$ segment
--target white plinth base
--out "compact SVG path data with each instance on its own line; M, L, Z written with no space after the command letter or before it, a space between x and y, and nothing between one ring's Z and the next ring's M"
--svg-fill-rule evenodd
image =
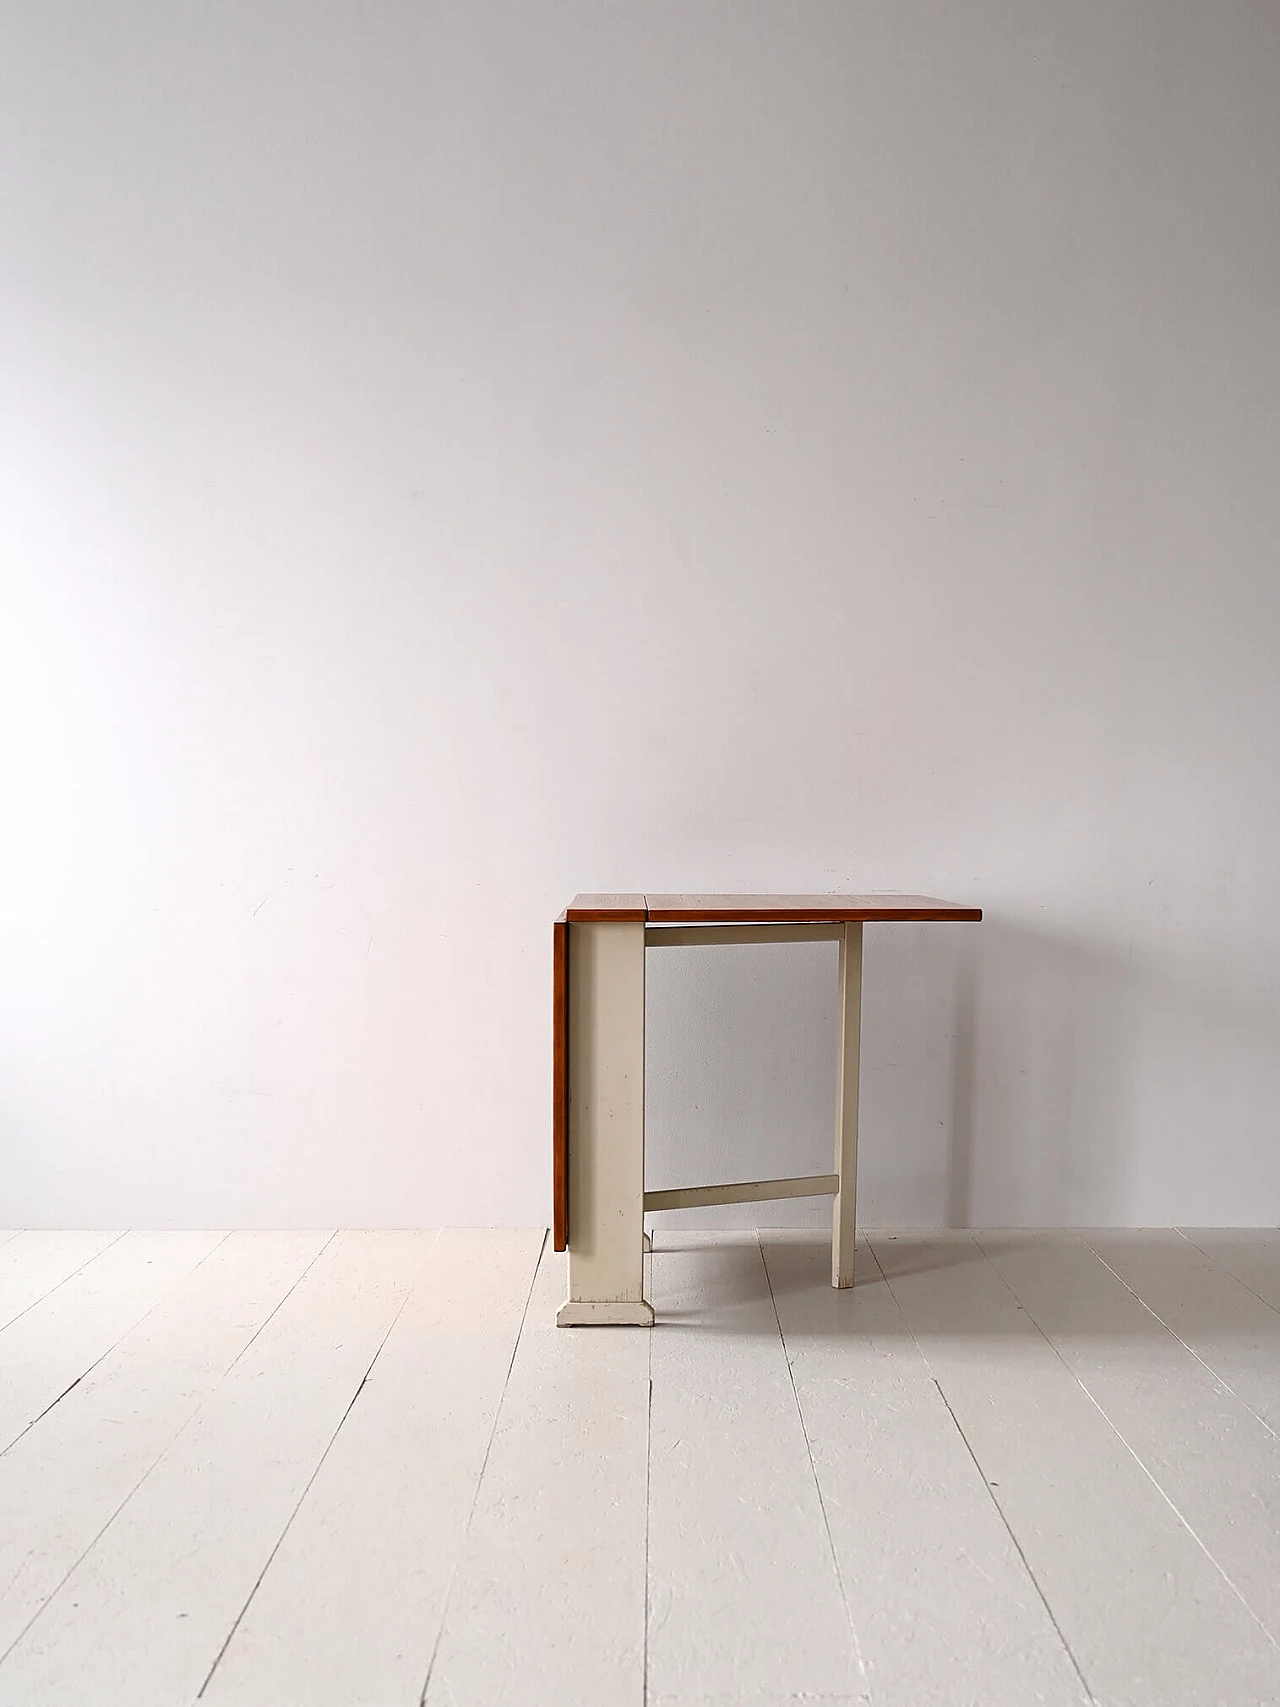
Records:
M569 1299L557 1311L557 1325L562 1327L619 1325L651 1327L654 1321L654 1308L646 1301L582 1301Z

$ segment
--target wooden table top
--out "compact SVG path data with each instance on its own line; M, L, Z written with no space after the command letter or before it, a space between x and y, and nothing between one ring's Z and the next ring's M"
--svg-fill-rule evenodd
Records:
M982 917L982 909L925 896L878 893L863 895L805 894L763 895L687 894L579 894L563 914L567 922L730 923L792 923L954 921L978 922Z

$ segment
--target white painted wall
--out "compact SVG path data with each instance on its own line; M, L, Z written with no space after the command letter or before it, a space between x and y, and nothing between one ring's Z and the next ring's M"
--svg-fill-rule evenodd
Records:
M861 1213L868 1222L1280 1222L1280 719L1277 426L1280 373L1280 9L1271 3L768 4L48 3L7 7L0 57L5 820L0 859L0 1224L527 1222L549 1212L549 920L576 889L912 888L982 902L986 924L868 931ZM833 954L793 947L764 982L755 948L652 958L651 1180L826 1166Z

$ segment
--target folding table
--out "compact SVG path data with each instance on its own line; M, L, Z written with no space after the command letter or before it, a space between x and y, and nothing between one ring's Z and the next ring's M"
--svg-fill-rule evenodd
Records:
M859 1056L863 925L868 922L979 921L981 909L915 895L702 895L580 894L555 922L553 936L554 1247L569 1253L569 1297L557 1314L558 1325L652 1325L653 1309L643 1296L644 1212L664 1209L830 1194L833 1198L832 1285L851 1287L854 1267ZM645 950L716 943L825 941L839 942L838 1067L834 1171L828 1174L657 1191L644 1190Z

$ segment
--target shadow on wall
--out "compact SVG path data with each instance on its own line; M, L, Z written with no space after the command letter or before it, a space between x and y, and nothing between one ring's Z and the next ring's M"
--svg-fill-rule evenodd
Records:
M867 929L864 982L859 1222L876 1227L1113 1225L1228 1220L1245 1181L1257 1174L1258 1219L1277 1218L1259 1133L1275 1116L1280 1018L1271 999L1241 1000L1216 979L1140 965L1128 951L988 918L981 926L874 926ZM830 1168L834 1076L835 950L825 945L664 952L649 959L647 1174L650 1187L826 1171ZM824 1225L829 1217L828 1199L655 1216L657 1226Z
M950 1102L946 1120L944 1225L1091 1225L1128 1220L1132 1199L1130 1138L1135 1114L1131 1098L1141 1000L1138 982L1125 959L1073 941L986 920L981 943L965 942L947 965L953 997L954 1034L936 1041L950 1057Z

